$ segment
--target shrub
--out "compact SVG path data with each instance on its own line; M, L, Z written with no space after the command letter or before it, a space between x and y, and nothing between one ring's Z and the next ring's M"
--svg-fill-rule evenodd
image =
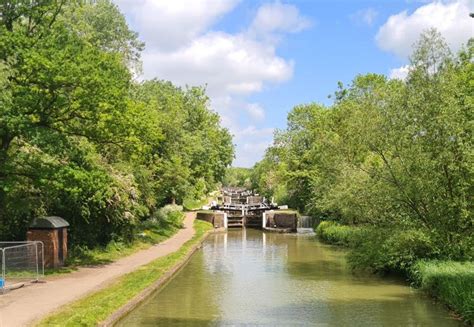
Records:
M421 230L415 230L405 230L397 231L389 236L383 244L382 248L386 255L387 262L384 265L389 269L404 271L408 271L415 262L421 258L430 258L435 254L435 250L429 235Z
M365 227L352 237L352 249L348 256L348 263L355 269L365 269L379 272L385 270L385 262L387 261L386 254L382 248L382 245L388 236L384 230L379 230L372 227Z
M474 322L474 262L438 261L419 261L415 263L410 271L410 278L414 281L415 285L428 292L432 295L440 299L457 312L469 323Z
M358 229L357 227L352 227L338 224L337 222L331 221L322 221L315 230L320 239L327 243L346 246L350 246L353 238Z
M163 207L156 211L151 219L148 220L148 222L154 224L158 224L158 226L165 227L170 226L180 228L182 227L183 217L184 217L183 212L183 207L179 205L174 205L170 204Z
M352 238L353 242L353 248L349 256L349 260L353 268L364 269L369 269L378 272L396 271L406 273L416 261L422 258L431 258L437 253L429 236L421 230L414 229L404 230L396 230L388 228L365 228Z

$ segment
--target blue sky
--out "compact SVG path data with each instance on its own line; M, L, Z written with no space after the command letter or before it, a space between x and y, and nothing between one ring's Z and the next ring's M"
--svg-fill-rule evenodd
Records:
M474 20L468 17L469 11L473 11L472 2L465 0L441 1L346 1L298 0L294 1L206 0L115 0L133 28L147 44L143 57L143 78L167 79L179 85L206 85L211 99L211 107L221 115L223 124L233 133L237 151L234 166L249 167L261 158L266 147L271 143L274 129L285 127L287 114L294 105L312 102L331 104L327 96L335 91L338 80L348 84L356 75L371 72L383 74L393 78L403 78L409 68L408 56L412 45L425 28L437 27L455 51L474 34L473 25Z

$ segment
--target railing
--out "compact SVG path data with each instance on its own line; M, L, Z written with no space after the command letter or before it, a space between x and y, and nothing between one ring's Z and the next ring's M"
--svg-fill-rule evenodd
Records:
M44 244L40 241L27 241L23 242L0 242L1 273L0 282L0 289L2 293L9 289L14 288L15 284L27 281L39 281L44 275Z

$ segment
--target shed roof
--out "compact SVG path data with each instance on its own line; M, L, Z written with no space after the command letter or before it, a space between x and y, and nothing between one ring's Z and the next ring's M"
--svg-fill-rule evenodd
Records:
M51 216L47 217L41 217L35 218L29 227L31 228L42 229L55 229L64 228L69 226L68 222L62 218L57 216Z

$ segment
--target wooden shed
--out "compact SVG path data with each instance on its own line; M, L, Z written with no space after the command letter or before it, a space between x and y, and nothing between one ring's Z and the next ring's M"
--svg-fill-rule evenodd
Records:
M61 217L53 216L48 217L40 217L35 219L30 225L27 234L27 241L41 241L44 245L44 261L45 267L52 268L56 268L64 265L65 260L67 256L67 228L69 227L69 223Z

